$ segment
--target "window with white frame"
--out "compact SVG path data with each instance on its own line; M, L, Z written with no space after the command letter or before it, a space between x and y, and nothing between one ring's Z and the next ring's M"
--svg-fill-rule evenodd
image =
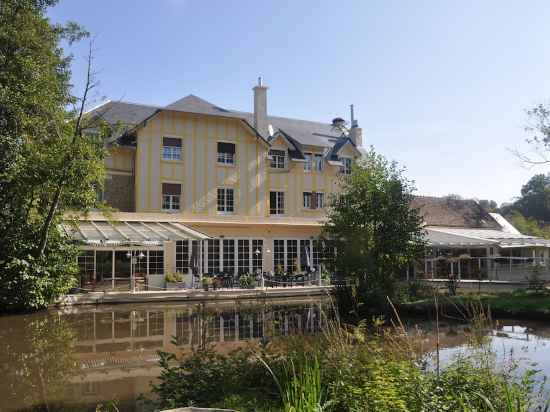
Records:
M217 144L217 161L218 163L231 165L235 164L235 143L219 142Z
M263 240L261 239L253 239L252 242L252 268L254 272L258 271L263 269Z
M300 267L302 271L306 271L311 265L312 267L311 256L310 239L301 239L300 242Z
M285 241L283 240L275 239L274 242L274 255L273 253L274 259L273 257L274 263L274 267L277 272L286 270L285 269Z
M162 209L165 211L176 211L180 210L181 186L181 184L167 183L162 183Z
M325 204L324 203L324 193L320 192L316 192L315 195L315 203L316 209L320 209L324 208Z
M218 212L229 213L234 213L234 189L230 188L217 188L217 208Z
M352 159L349 157L341 157L340 160L342 164L340 167L340 173L342 174L349 175L351 174L352 166Z
M234 239L223 239L223 272L229 274L234 274L235 270L235 243Z
M313 267L318 271L320 270L320 266L322 254L322 246L321 241L317 240L313 240L313 244L312 263Z
M149 274L164 274L164 252L161 250L150 250L149 253Z
M95 272L95 253L92 249L88 251L83 251L78 257L78 262L81 276L85 277L85 280L89 281L93 280Z
M303 209L319 209L324 208L324 193L320 192L303 192Z
M250 241L247 239L238 239L238 267L237 272L239 275L249 273L250 271Z
M313 170L318 171L322 171L323 169L323 155L321 154L314 154L313 161Z
M270 214L273 215L281 215L285 213L285 209L284 192L280 191L271 191L270 194Z
M297 272L298 266L298 241L294 239L288 239L287 242L286 260L287 260L286 268L289 273Z
M208 274L215 274L219 273L220 269L220 243L219 239L207 239L207 248L208 254L207 253Z
M190 251L189 245L190 241L188 240L181 240L176 242L176 271L183 273L187 273L189 269L189 265Z
M304 153L305 162L304 165L304 171L312 171L313 157L312 153Z
M311 209L312 207L312 193L310 192L303 192L303 207L306 209Z
M182 160L182 140L179 138L163 137L163 141L162 156L163 160Z
M270 150L269 153L270 159L270 164L271 168L280 169L284 169L286 166L286 151L282 150Z

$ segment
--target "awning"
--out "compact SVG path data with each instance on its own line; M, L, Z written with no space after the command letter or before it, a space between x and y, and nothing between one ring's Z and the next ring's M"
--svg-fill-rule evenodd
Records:
M209 239L210 237L204 234L177 222L147 221L124 221L119 220L115 221L99 220L77 220L73 221L65 221L62 225L67 234L76 242L89 245L106 246L138 245L149 246L162 245L164 241L192 240L200 240Z
M473 247L482 247L498 245L497 241L462 235L453 233L449 233L444 231L431 229L426 229L427 235L427 242L430 247L447 247L451 248L456 247L462 248Z
M428 234L427 239L430 246L448 247L467 246L488 246L495 245L501 248L544 247L550 247L550 240L519 233L512 233L506 230L473 228L465 228L433 227L426 228Z

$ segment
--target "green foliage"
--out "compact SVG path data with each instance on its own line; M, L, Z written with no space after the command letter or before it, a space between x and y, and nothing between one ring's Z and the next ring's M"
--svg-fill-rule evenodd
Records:
M254 288L256 284L256 279L254 275L248 274L244 274L239 277L239 283L241 288L247 289Z
M175 283L182 282L183 280L183 274L180 272L168 272L165 277L166 282L171 283Z
M550 238L550 226L531 217L526 217L517 210L513 210L507 214L506 217L514 227L516 227L520 232L524 234L546 238Z
M328 213L328 220L324 228L324 235L335 246L337 251L334 267L340 273L358 280L359 288L358 296L369 305L381 307L386 305L386 296L393 297L395 290L395 280L424 248L424 234L421 228L422 220L417 210L410 207L414 188L395 163L391 163L371 149L353 168L350 176L343 177L341 193L333 198Z
M198 406L233 407L236 403L240 403L239 410L243 411L269 410L276 401L276 389L272 379L268 372L252 353L247 351L236 351L226 355L218 354L208 348L204 348L194 351L192 355L175 364L176 357L171 353L159 352L160 359L159 363L162 369L158 384L152 385L152 391L159 400L155 405L161 409L166 409L184 406Z
M3 0L0 4L0 205L0 282L3 286L0 298L0 311L31 310L42 308L69 289L74 283L76 252L65 233L57 231L64 213L69 210L85 210L96 206L96 189L102 187L104 176L103 156L103 133L93 136L84 136L82 132L85 124L80 117L81 110L68 108L77 103L84 105L86 99L77 99L71 94L70 69L71 55L66 55L61 45L64 41L69 44L86 36L86 32L72 22L63 27L52 25L46 16L47 8L56 4L55 0Z
M294 357L289 357L279 364L280 370L278 374L263 360L261 361L273 377L280 393L284 412L320 412L329 408L330 404L326 402L325 390L321 383L321 371L318 357L315 353L312 357L301 352L300 356Z
M377 319L369 327L363 322L355 327L344 327L335 322L328 325L321 336L288 338L262 348L260 352L238 351L225 355L217 354L207 349L198 351L178 362L173 355L162 353L160 364L163 370L158 384L153 386L153 394L160 400L155 404L159 409L194 405L204 407L223 407L243 411L317 412L323 411L380 412L404 412L453 411L474 412L507 411L511 412L538 411L537 404L542 388L537 386L534 369L522 374L514 362L503 368L496 366L494 353L480 341L468 353L451 360L440 372L426 368L419 344L415 339L408 336L402 328L388 329Z

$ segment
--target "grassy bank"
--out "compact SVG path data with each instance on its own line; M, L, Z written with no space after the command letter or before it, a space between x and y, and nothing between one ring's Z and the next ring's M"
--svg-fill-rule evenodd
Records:
M226 354L215 353L206 347L197 350L190 356L179 359L168 353L160 353L162 372L157 384L153 385L156 408L160 410L190 405L225 408L246 412L310 412L329 411L408 412L445 411L476 412L507 411L512 412L547 411L543 408L538 409L537 386L534 379L534 371L528 370L521 377L513 373L516 365L511 364L503 369L495 367L495 358L482 341L472 341L470 353L457 358L442 367L425 368L419 342L401 327L385 328L376 322L367 327L365 323L352 327L329 323L321 336L306 336L287 338L257 347Z
M493 316L502 317L511 317L527 319L550 320L550 291L539 292L529 291L518 291L514 292L489 294L463 294L451 297L447 296L438 296L438 304L440 308L440 313L444 315L462 316L467 308L474 304L482 303L484 307L488 308ZM435 313L434 301L434 297L428 297L398 304L398 313L405 314L433 317Z

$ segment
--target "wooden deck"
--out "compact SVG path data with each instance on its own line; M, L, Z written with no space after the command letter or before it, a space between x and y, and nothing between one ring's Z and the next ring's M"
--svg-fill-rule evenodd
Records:
M86 305L128 303L168 302L181 301L185 302L204 301L261 299L284 298L300 298L318 296L326 296L332 294L333 290L333 286L297 286L293 287L258 288L252 289L225 289L205 291L200 289L185 289L169 291L145 291L132 293L128 291L93 292L87 293L68 295L59 300L54 306Z

